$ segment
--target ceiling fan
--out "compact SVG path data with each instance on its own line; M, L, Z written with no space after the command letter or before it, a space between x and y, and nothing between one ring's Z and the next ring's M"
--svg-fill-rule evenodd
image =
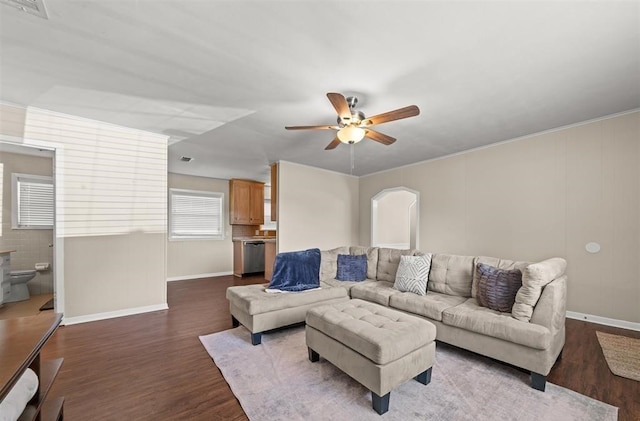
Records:
M359 142L365 137L378 142L384 145L389 145L395 142L396 139L370 128L372 126L419 115L420 112L418 107L413 105L373 116L367 118L362 111L356 110L355 107L358 101L357 97L351 96L345 98L341 93L327 93L328 98L338 114L337 125L307 126L286 126L285 129L290 130L305 130L309 129L320 130L337 130L336 138L324 149L328 150L335 149L340 143L353 144Z

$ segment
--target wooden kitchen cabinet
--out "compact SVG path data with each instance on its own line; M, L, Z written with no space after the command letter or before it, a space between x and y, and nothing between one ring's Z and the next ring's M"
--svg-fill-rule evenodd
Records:
M273 273L274 266L276 254L276 240L270 240L265 242L265 276L264 274L265 280L270 281L272 277Z
M231 179L229 183L230 207L230 224L234 225L260 225L264 224L264 183L249 180Z
M242 245L242 241L237 241L233 240L233 275L238 277L242 277L244 261L243 260Z

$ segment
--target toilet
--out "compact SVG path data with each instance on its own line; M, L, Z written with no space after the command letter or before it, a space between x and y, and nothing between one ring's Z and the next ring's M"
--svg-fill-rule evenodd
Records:
M11 271L9 277L10 287L8 297L6 291L4 297L4 303L21 301L29 299L30 295L27 285L27 282L34 278L36 274L36 270L24 270L20 271Z

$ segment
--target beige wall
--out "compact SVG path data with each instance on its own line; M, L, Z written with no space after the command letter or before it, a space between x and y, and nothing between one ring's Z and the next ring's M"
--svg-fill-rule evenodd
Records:
M224 194L224 206L225 238L221 240L168 241L167 248L167 275L169 279L176 278L192 278L200 275L209 276L213 274L232 273L233 267L233 248L231 230L228 217L229 201L229 181L225 180L191 176L169 173L168 183L170 188L205 191L210 192L220 192Z
M14 137L19 139L23 138L24 133L25 117L26 114L23 108L0 103L0 135Z
M283 252L313 248L328 249L344 245L359 245L358 226L358 178L351 176L287 162L280 160L279 167L278 190L278 251Z
M420 192L420 248L425 251L490 256L536 261L552 256L560 256L568 259L569 285L568 309L572 311L640 323L640 133L640 113L636 112L436 160L359 178L285 162L280 162L279 195L279 251L288 251L314 247L325 249L347 244L369 244L371 224L370 201L382 189L403 186ZM77 316L166 303L166 234L137 234L63 239L66 316ZM0 135L20 138L25 115L13 107L0 106ZM583 246L591 240L600 243L603 249L597 254L588 254ZM177 245L170 258L189 253L188 247ZM171 277L187 271L176 262L171 264Z
M134 233L125 235L69 237L64 239L65 269L64 273L65 307L65 318L87 316L158 305L166 302L165 265L164 259L166 238L165 234Z
M536 261L553 256L565 257L568 262L568 311L639 323L640 316L640 112L628 114L534 136L446 158L421 163L360 178L360 238L366 245L370 240L370 198L385 188L404 186L420 192L420 248L425 251L471 255L486 255L512 259ZM597 242L603 247L597 255L586 252L585 244L592 241Z
M12 229L12 173L19 173L44 176L53 176L53 158L40 157L14 153L0 152L0 162L3 168L2 209L2 234L0 238L0 249L12 249L17 250L11 256L11 270L33 270L36 263L45 262L53 264L53 248L48 246L53 243L53 229ZM29 293L33 295L53 292L53 270L38 272L35 278L28 282Z

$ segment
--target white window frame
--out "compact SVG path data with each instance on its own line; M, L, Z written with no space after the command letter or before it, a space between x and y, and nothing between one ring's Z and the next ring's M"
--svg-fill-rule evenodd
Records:
M12 229L53 229L55 221L55 188L53 184L53 177L49 176L43 176L28 174L16 173L12 173ZM31 225L25 224L19 219L20 212L19 205L20 201L19 194L19 183L31 183L50 184L52 187L52 207L51 224L41 225Z
M208 240L224 240L225 236L225 206L224 193L218 192L178 189L170 188L168 198L169 205L168 230L168 237L170 241ZM220 214L218 230L219 234L213 235L204 234L184 235L176 235L172 227L174 215L173 212L173 197L174 195L190 196L208 198L215 198L220 200L220 205L219 214Z

